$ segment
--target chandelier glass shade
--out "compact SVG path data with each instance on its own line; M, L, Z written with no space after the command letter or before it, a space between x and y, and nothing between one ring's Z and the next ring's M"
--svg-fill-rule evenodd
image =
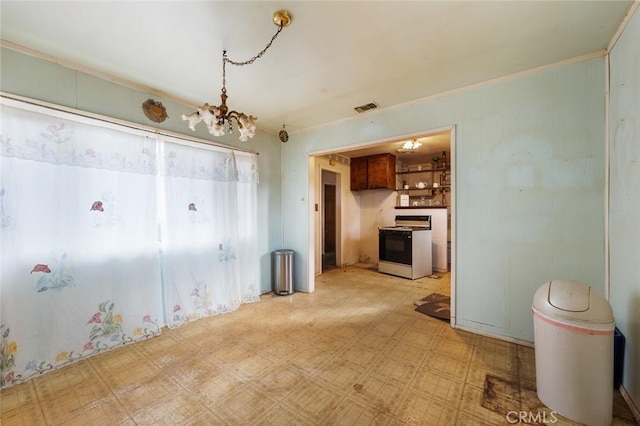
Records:
M239 139L245 141L254 137L256 129L256 123L257 117L233 110L229 111L227 104L228 97L226 87L226 65L227 63L237 66L243 66L251 64L265 53L282 30L291 23L291 17L287 11L281 10L273 14L273 23L279 28L264 49L252 58L246 61L238 62L228 58L226 50L223 51L222 80L221 103L217 106L206 103L198 107L196 111L188 115L182 114L181 117L183 121L187 122L190 129L195 131L198 123L203 122L207 128L209 133L217 137L224 136L227 129L229 134L234 134L234 122L240 134Z

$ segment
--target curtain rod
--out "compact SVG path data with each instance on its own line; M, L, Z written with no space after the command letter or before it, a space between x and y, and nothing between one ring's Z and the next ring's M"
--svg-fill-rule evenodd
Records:
M0 97L23 102L38 106L47 108L63 112L74 114L82 117L94 119L112 124L115 124L130 128L149 132L164 136L168 136L189 141L218 147L236 151L244 152L259 155L257 152L220 143L167 130L164 130L145 125L90 112L64 106L35 99L0 91Z

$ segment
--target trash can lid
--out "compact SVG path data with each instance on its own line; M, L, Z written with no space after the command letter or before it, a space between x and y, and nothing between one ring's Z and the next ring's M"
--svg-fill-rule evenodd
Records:
M612 310L608 301L593 288L577 281L569 280L555 280L544 284L537 290L534 296L533 309L549 316L580 323L595 323L600 324L613 323L614 319Z
M293 254L294 252L293 250L289 249L280 249L272 251L274 252L272 253L276 254Z
M548 288L548 302L553 306L563 311L576 312L582 312L587 311L590 307L590 299L591 287L585 285L576 281L564 280L566 281L550 281Z

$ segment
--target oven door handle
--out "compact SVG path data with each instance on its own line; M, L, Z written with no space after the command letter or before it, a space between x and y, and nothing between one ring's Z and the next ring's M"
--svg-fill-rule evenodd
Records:
M411 238L412 236L412 231L401 231L383 230L379 230L379 235L381 236L402 237Z

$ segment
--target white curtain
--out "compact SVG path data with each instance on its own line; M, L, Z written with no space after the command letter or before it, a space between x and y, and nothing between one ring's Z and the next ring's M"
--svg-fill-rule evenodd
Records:
M256 195L257 177L255 155L186 145L177 139L161 139L155 134L61 112L2 99L0 143L0 385L4 387L108 349L156 335L164 325L172 325L237 308L240 303L258 300L255 244L256 224L240 225L243 216L254 222L256 213L239 212L239 202ZM245 182L238 179L246 174L251 176Z
M237 155L227 150L197 148L165 138L161 146L162 165L161 170L163 207L161 214L163 224L161 258L165 307L168 325L172 327L206 316L234 310L242 303L258 301L259 289L256 282L256 227L255 214L248 214L245 209L256 209L251 200L256 198L255 190L257 179L255 156ZM239 182L240 175L244 181Z

